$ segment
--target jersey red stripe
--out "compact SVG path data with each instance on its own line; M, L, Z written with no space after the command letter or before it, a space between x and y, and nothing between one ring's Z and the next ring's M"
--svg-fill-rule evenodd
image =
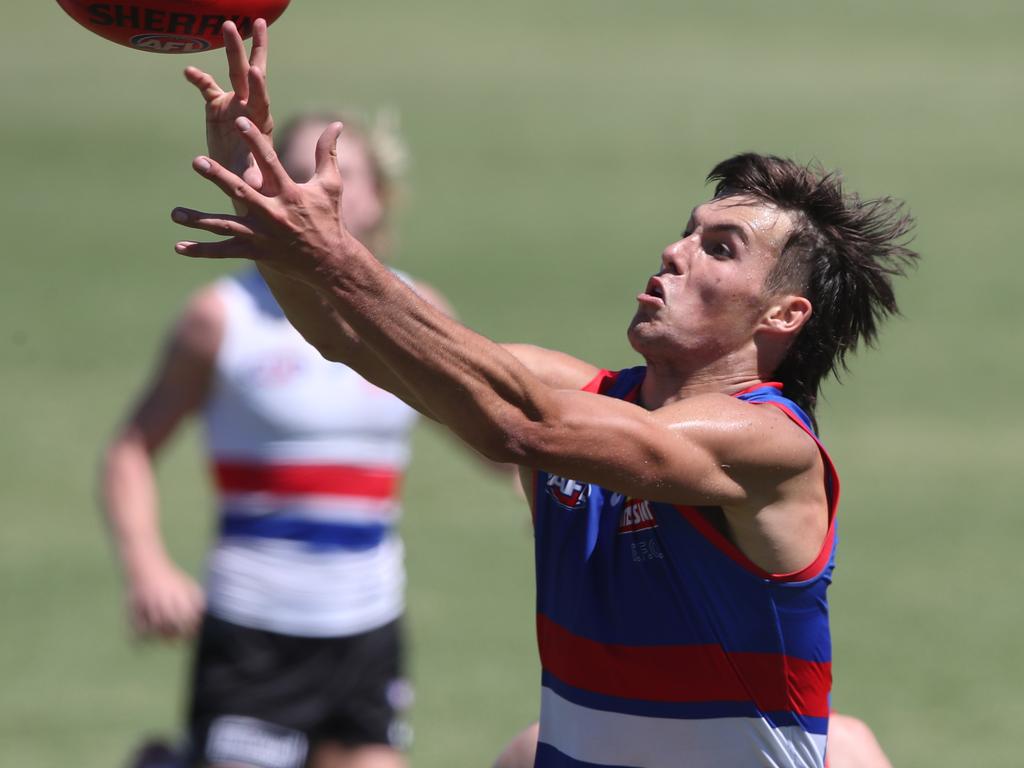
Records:
M317 465L307 464L297 465L218 462L213 467L218 488L224 493L261 492L285 495L327 495L354 496L377 499L394 499L398 497L401 473L394 470L336 465Z
M687 702L752 701L764 712L790 711L808 717L827 717L829 713L828 695L831 685L831 663L813 662L777 654L727 652L717 645L677 645L633 646L600 643L574 634L539 613L536 620L542 667L568 685L599 694L637 700Z

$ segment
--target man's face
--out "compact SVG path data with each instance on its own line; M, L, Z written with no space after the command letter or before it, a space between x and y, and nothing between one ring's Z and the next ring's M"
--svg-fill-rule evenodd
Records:
M637 298L639 305L628 331L630 342L648 361L685 359L688 365L705 363L739 351L752 341L755 329L769 307L770 296L766 294L765 283L793 226L791 215L749 196L735 195L712 200L695 208L680 238L663 250L661 268Z

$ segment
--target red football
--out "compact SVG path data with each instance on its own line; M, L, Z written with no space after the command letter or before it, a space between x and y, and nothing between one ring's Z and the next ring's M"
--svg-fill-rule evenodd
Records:
M140 50L159 53L193 53L221 47L223 43L220 28L227 19L235 22L244 38L250 36L253 22L260 17L271 23L283 13L291 0L113 0L105 3L92 0L56 0L66 13L87 29L111 41Z

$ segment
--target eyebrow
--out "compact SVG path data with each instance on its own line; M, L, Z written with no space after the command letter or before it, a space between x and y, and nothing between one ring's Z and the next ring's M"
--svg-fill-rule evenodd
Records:
M739 224L729 223L716 223L718 224L703 225L706 232L715 233L730 233L734 234L741 240L744 245L749 247L749 239L745 228ZM692 213L685 229L691 229L691 223L694 228L702 225L697 221L695 213Z
M741 225L722 223L708 226L705 226L705 231L715 233L726 232L735 234L743 243L744 245L749 246L748 237L744 228Z

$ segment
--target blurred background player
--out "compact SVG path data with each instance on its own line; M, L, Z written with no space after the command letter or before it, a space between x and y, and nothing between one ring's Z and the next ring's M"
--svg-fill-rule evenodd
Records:
M102 481L103 503L124 573L131 625L142 636L189 639L198 633L188 725L190 748L180 764L250 766L265 768L401 768L408 730L401 717L412 693L403 676L401 622L404 606L403 546L395 528L400 513L399 490L416 413L394 396L370 384L344 365L326 362L288 323L256 269L250 269L201 289L189 301L173 329L155 374L106 451ZM219 495L219 533L208 558L205 591L170 559L160 535L153 461L183 420L196 413L203 419L207 452ZM396 141L374 141L370 131L347 119L348 130L339 142L339 165L347 189L341 213L350 229L376 248L386 248L393 183ZM337 115L307 114L279 131L277 152L296 179L310 176L316 138ZM217 120L229 118L245 96L220 90L209 76L192 69L187 73L206 98L211 155L231 149L217 144ZM233 26L226 31L232 83L244 85L248 64L259 64L266 27L260 27L249 63ZM173 752L151 743L137 755L135 765L175 765ZM444 307L436 292L418 282L412 284L421 295Z

